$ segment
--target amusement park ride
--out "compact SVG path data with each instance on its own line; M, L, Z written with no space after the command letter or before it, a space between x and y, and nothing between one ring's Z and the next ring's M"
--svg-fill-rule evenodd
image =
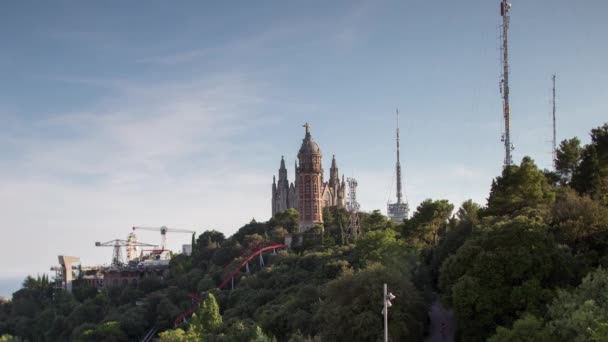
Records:
M254 258L259 257L259 264L260 268L264 267L263 253L272 250L275 254L277 249L287 249L289 246L270 241L270 242L263 241L245 248L241 254L228 263L223 266L225 270L233 269L217 288L221 290L225 288L230 283L233 290L235 286L235 278L242 269L244 268L247 273L250 273L250 269L249 264ZM194 305L191 309L183 313L175 319L174 324L176 327L183 322L198 308L198 304L201 300L201 298L194 294L188 294L192 299ZM233 268L230 266L241 260L244 259Z

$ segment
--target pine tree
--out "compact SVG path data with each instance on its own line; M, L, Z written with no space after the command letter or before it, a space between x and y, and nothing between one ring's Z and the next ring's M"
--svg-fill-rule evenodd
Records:
M199 312L201 321L205 329L210 332L214 332L221 326L222 322L222 318L219 311L219 307L215 298L212 293L208 293L208 296L203 303Z

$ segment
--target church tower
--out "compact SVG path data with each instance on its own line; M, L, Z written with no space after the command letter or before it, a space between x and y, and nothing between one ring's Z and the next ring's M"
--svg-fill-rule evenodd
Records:
M329 185L330 187L334 187L339 184L339 174L335 157L335 156L336 155L332 156L332 164L330 170L330 174Z
M285 162L282 156L279 171L278 183L273 176L272 195L272 214L273 216L278 212L294 207L294 202L292 193L293 191L293 185L290 186L287 176L287 170L285 166Z
M313 141L310 130L310 123L305 124L306 133L299 151L298 156L299 165L296 172L297 176L296 182L297 186L297 200L300 213L300 230L303 231L310 229L314 224L323 222L322 213L322 196L323 172L321 162L322 154L317 144Z

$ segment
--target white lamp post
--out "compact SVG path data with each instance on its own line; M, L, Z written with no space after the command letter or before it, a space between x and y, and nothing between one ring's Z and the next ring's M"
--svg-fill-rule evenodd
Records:
M393 294L387 291L387 285L386 282L383 286L383 304L384 306L382 312L384 316L384 333L385 339L384 337L385 342L388 342L388 308L392 306L392 303L389 301L397 298Z

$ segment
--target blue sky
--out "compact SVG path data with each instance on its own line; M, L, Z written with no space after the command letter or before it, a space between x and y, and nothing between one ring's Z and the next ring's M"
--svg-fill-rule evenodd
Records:
M407 197L412 208L426 198L447 198L457 205L469 198L484 204L492 178L501 171L503 155L500 139L502 124L499 82L499 1L419 1L272 1L210 2L122 1L86 2L71 1L45 2L22 1L0 3L0 209L7 243L0 253L0 276L9 277L47 271L59 254L80 256L87 265L108 262L112 251L93 247L94 242L126 237L132 225L164 225L201 230L215 228L229 235L252 218L265 221L270 215L270 184L284 154L293 181L293 163L304 132L302 124L308 121L323 152L326 168L335 153L340 171L359 180L359 199L364 210L383 209L393 195L394 151L394 109L398 106L401 114L402 156ZM510 30L512 123L515 161L530 154L541 167L550 167L550 77L558 74L558 139L578 136L586 143L589 130L607 121L608 93L606 0L581 1L514 1ZM187 236L172 235L168 238L173 249L189 241ZM140 233L140 241L156 243L159 237L152 233Z

